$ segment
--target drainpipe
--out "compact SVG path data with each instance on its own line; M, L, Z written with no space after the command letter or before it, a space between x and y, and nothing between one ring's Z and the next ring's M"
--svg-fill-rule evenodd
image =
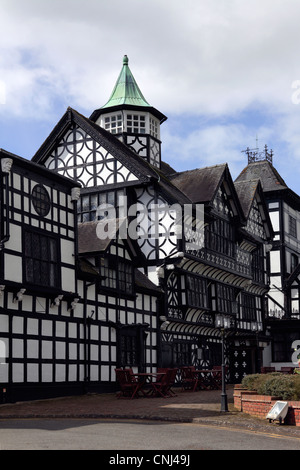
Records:
M87 283L85 280L84 285L84 376L85 392L89 391L88 390L88 386L90 381L89 374L89 351L90 333L89 328L90 330L90 319L92 318L87 316L87 309L88 293L88 289L90 286L95 284L95 282Z
M0 251L3 251L5 243L9 240L10 236L9 229L9 175L13 161L11 158L4 158L2 159L1 160L1 165L2 173L4 173L5 179L5 192L6 214L4 230L4 233L0 235ZM4 203L3 196L2 194L1 215L4 219Z

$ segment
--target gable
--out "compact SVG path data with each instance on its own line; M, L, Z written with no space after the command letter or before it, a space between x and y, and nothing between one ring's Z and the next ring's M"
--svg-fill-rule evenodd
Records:
M94 187L110 184L116 184L134 181L138 181L137 177L102 145L92 137L76 123L72 123L44 163L47 168L72 179L78 182L85 188Z
M235 182L235 187L243 209L247 221L245 228L247 232L253 236L261 238L263 240L270 240L273 235L273 230L269 214L264 197L261 184L259 180L244 181Z
M148 162L139 156L113 135L71 108L69 108L54 128L32 159L32 161L41 165L45 165L52 170L78 181L85 187L107 184L131 184L137 181L148 182L153 178L157 181L158 175Z
M220 185L214 198L212 202L212 206L214 211L220 215L227 218L231 218L234 216L231 204L230 203L229 198L225 189L223 185Z
M254 199L247 221L246 227L245 227L248 232L252 235L256 236L264 240L266 240L268 237L266 233L265 226L260 210L258 203L256 199Z

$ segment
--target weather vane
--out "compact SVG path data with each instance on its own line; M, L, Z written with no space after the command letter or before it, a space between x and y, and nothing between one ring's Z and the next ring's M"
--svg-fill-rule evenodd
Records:
M273 150L269 151L267 145L265 145L263 150L261 152L257 146L255 149L250 149L248 146L247 149L242 151L242 153L246 153L248 157L248 164L251 163L265 160L272 164L273 162ZM256 142L258 145L258 140L256 136Z

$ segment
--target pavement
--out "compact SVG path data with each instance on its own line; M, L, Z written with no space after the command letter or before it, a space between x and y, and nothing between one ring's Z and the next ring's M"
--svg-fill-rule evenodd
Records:
M212 425L242 429L255 432L268 433L300 438L300 427L276 423L271 423L267 420L252 417L235 409L233 405L233 385L228 385L226 390L228 402L228 412L221 412L221 390L190 392L175 388L176 396L168 398L162 398L158 397L152 398L141 397L132 399L124 398L117 398L116 393L89 394L40 400L4 404L0 405L0 428L1 420L26 419L55 419L72 418L132 420L163 421Z

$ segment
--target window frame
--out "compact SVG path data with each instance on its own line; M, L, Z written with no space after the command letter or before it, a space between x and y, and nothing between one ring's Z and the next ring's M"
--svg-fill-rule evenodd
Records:
M115 291L120 292L123 296L125 295L130 296L134 295L134 285L135 281L134 274L134 268L131 263L127 260L122 258L122 259L117 256L109 255L111 256L100 256L98 262L99 268L99 272L102 279L99 283L99 290L106 289L104 290Z
M23 271L26 284L35 285L41 287L46 287L54 289L58 289L61 287L60 264L60 249L59 238L45 233L41 231L29 229L25 229L23 235L23 251L24 255L23 260Z
M31 193L31 201L34 209L37 214L41 217L45 217L49 214L51 207L51 200L48 192L44 185L43 185L39 183L33 186Z

